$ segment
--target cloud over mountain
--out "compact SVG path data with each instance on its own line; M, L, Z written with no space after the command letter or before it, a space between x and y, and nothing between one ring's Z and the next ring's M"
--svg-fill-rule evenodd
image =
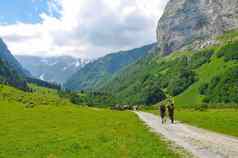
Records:
M71 55L86 58L93 58L101 56L114 51L131 48L154 42L156 33L156 26L158 19L162 13L167 0L150 0L149 2L146 0L122 0L118 1L106 0L54 0L50 0L48 3L48 11L40 13L41 22L37 23L24 23L19 21L14 24L0 24L0 36L2 36L8 44L10 49L17 54L44 55Z

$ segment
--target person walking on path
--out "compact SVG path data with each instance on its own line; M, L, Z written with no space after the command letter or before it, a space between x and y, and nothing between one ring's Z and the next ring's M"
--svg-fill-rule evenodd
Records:
M175 107L174 106L174 102L172 98L170 98L169 103L167 107L168 113L168 115L170 119L172 124L174 124L174 111Z
M162 124L163 124L167 121L165 120L166 118L165 119L166 115L166 106L163 104L161 104L160 107L160 113Z

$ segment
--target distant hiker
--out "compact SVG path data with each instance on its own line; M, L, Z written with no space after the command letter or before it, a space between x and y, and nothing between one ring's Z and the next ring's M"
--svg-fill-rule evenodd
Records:
M137 111L138 110L138 106L133 106L133 111Z
M174 108L175 110L174 105L174 101L171 99L170 98L169 105L167 107L168 111L168 115L170 119L172 124L174 123Z
M166 120L165 121L166 111L166 106L163 104L161 104L160 107L160 114L162 122L162 124L164 124Z

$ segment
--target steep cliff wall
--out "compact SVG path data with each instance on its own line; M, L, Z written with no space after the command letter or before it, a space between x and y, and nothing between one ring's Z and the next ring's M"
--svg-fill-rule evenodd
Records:
M213 43L212 38L213 37L224 33L224 31L230 30L238 27L238 0L170 0L167 5L163 15L159 21L157 31L157 38L161 49L164 54L168 54L185 46L199 40L205 40L208 44L208 38L210 41L210 43ZM200 43L201 45L205 43Z

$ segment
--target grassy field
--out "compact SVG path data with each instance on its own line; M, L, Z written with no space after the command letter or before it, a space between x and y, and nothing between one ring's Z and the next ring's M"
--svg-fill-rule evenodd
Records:
M176 111L176 120L198 127L225 134L238 137L238 110L236 109L209 109L205 111L198 111L186 109L180 109ZM159 115L159 112L155 110L151 111L149 111Z
M0 94L7 94L14 91L11 97L13 101L5 95L0 100L0 158L80 158L129 158L176 158L181 157L181 151L173 150L168 143L161 140L160 137L150 132L139 120L136 115L130 112L119 112L102 109L92 109L68 104L64 105L57 102L53 102L54 98L59 99L52 90L42 89L46 94L44 95L38 91L31 94L22 93L9 87L3 87ZM32 101L35 106L30 108L26 106L27 104L25 98L32 97ZM23 97L24 102L14 101L19 99L19 95ZM35 93L39 93L37 97L33 97ZM42 104L44 100L50 102ZM37 101L41 104L36 105Z
M33 91L32 93L26 92L16 89L15 88L3 85L0 84L0 100L5 100L18 102L24 104L24 106L29 107L41 106L46 105L54 105L58 106L65 105L70 105L72 104L68 101L70 100L64 99L59 97L56 90L49 89L40 87L34 85L30 85Z

